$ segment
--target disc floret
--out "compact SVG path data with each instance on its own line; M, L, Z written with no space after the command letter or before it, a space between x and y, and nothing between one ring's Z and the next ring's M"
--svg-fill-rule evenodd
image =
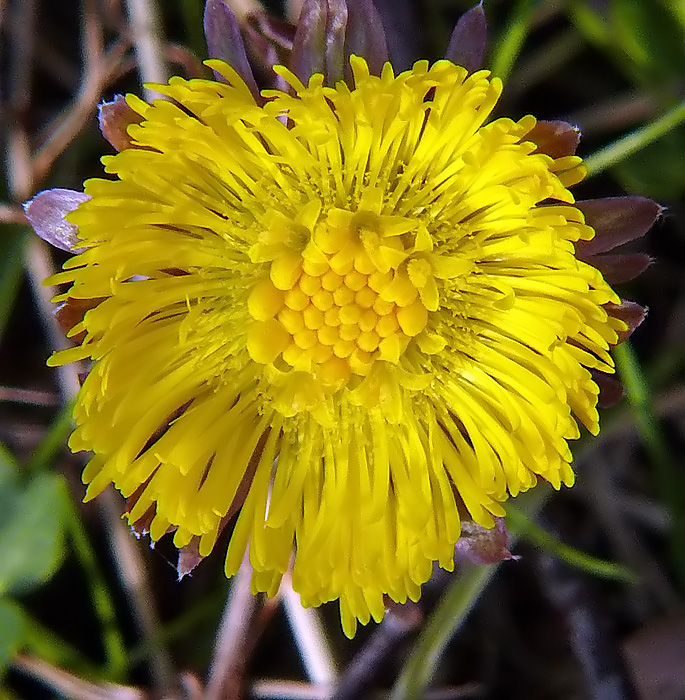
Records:
M300 252L291 246L281 248L268 263L264 278L254 286L248 300L249 313L254 322L249 332L247 346L251 357L256 363L272 364L284 371L295 370L309 373L328 390L338 390L347 384L351 377L367 376L376 360L396 365L412 341L425 352L441 349L428 330L430 312L439 309L439 294L433 262L432 241L424 224L416 219L380 214L380 205L370 209L367 199L355 212L334 208L318 216L306 231L307 242Z

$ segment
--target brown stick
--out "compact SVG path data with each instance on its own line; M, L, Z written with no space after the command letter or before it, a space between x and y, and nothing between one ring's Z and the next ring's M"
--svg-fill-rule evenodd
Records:
M219 629L205 694L205 700L239 700L243 695L243 678L245 667L245 657L244 650L247 645L246 641L257 607L257 599L251 593L251 583L252 570L247 552L239 570L233 579Z
M160 21L157 3L153 0L126 0L126 3L140 76L142 83L163 83L167 81L169 76L163 57ZM162 97L152 90L145 89L145 96L147 100Z
M8 32L11 38L9 61L9 123L7 143L7 166L8 188L13 199L20 201L28 198L33 190L33 182L31 168L29 139L25 123L31 100L30 88L34 51L36 0L26 0L20 3L14 3L10 8L8 14Z
M170 653L157 639L160 626L154 597L143 558L136 541L121 520L122 503L112 489L108 489L97 498L106 527L113 559L120 580L135 619L140 634L152 648L148 658L154 683L158 694L163 694L171 690L175 684L174 668Z
M0 222L5 223L25 224L27 221L25 214L21 207L8 204L0 204Z
M56 160L90 120L95 118L95 111L103 90L119 73L121 64L130 45L127 40L122 38L117 41L103 56L91 72L87 72L75 100L50 129L50 134L33 159L33 181L38 184L45 178Z
M148 697L144 692L136 688L111 684L97 684L85 681L78 677L37 658L22 654L17 656L12 663L13 668L18 671L30 676L39 682L63 696L76 700L144 700Z

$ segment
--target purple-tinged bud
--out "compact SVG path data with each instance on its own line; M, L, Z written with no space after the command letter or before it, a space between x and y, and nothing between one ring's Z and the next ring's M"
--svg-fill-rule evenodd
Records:
M129 124L139 124L144 118L130 107L122 95L116 95L113 101L101 103L98 108L98 120L101 132L106 140L119 152L132 146L132 140L127 131Z
M26 216L37 235L50 244L63 250L74 253L79 251L79 241L77 233L77 227L67 221L66 216L84 202L91 198L82 192L66 189L55 188L41 192L23 205Z
M199 552L199 539L197 536L187 545L179 549L177 567L178 581L182 580L186 575L190 574L203 559Z
M610 316L622 320L628 327L626 331L619 332L619 343L627 339L641 324L647 316L649 310L634 302L623 299L620 305L610 304L605 304L604 308Z
M544 153L555 159L575 155L580 138L580 128L563 121L538 121L524 139L537 145L536 153Z
M483 65L487 38L487 28L485 15L481 2L462 15L454 28L445 56L450 61L465 68L471 73L481 69Z
M653 263L653 259L648 255L640 253L633 254L603 255L592 256L588 261L601 272L605 280L611 285L624 283L634 279L640 275ZM583 259L582 255L578 254L579 259Z
M208 50L209 58L219 59L230 65L241 77L256 99L259 99L259 91L245 50L245 46L237 18L225 0L207 0L204 15L204 29ZM226 82L225 78L214 70L215 79L221 82Z
M386 37L379 12L370 0L347 0L348 13L345 40L345 47L346 69L349 56L354 54L362 57L367 61L371 74L380 75L384 65L389 59Z
M480 565L494 564L501 561L519 558L509 552L508 545L509 541L508 532L503 518L495 518L496 523L493 528L488 529L472 521L461 521L462 533L457 543L455 552L457 559L461 558Z
M642 236L648 231L663 212L663 208L651 199L639 196L627 196L583 201L577 202L576 206L583 212L587 224L595 230L596 234L592 241L579 241L576 246L579 257L583 259L609 251L623 244L634 240Z
M345 30L347 23L347 6L344 0L305 0L298 21L289 66L293 73L306 85L313 74L318 73L323 74L327 85L332 85L343 79Z
M599 388L598 403L597 401L598 408L605 409L610 408L615 405L623 398L624 390L620 381L614 377L595 370L591 370L592 378Z

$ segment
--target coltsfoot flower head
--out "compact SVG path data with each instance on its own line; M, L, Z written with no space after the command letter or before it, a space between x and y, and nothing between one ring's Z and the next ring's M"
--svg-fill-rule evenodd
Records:
M350 636L360 622L384 617L384 594L396 601L416 600L435 563L451 571L462 519L492 528L505 500L545 480L557 488L574 483L568 441L579 437L579 424L598 432L596 372L614 372L609 349L642 318L639 308L624 304L606 281L597 255L649 228L659 209L646 199L577 204L568 188L584 177L583 161L574 155L578 132L563 124L490 117L503 86L485 70L470 71L452 61L420 62L397 76L388 62L374 75L362 57L349 57L350 81L330 82L315 72L306 83L282 65L274 67L285 88L256 94L234 68L217 59L207 63L223 80L173 80L154 88L171 99L147 103L130 95L108 114L127 114L122 152L102 159L111 178L86 181L85 194L63 207L80 250L50 282L71 284L58 300L89 309L69 331L81 344L56 354L50 364L90 359L93 364L78 397L70 447L94 453L84 472L88 500L112 483L130 500L127 518L155 540L172 531L175 545L208 556L228 519L237 515L226 557L226 575L234 575L248 547L255 590L274 594L294 552L293 584L307 606L339 598L344 630ZM39 231L47 226L38 213L40 195L28 208ZM644 220L624 228L631 205Z

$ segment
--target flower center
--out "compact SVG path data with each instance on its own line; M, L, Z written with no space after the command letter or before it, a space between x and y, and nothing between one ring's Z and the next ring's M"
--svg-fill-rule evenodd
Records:
M377 359L397 364L412 339L423 333L428 321L428 310L437 308L437 294L429 257L418 243L417 222L398 217L381 216L373 213L332 210L324 219L313 226L300 253L287 245L271 258L267 277L255 285L248 300L248 310L254 322L248 333L247 347L252 360L262 364L272 364L284 370L306 371L326 387L342 387L353 374L366 376Z

